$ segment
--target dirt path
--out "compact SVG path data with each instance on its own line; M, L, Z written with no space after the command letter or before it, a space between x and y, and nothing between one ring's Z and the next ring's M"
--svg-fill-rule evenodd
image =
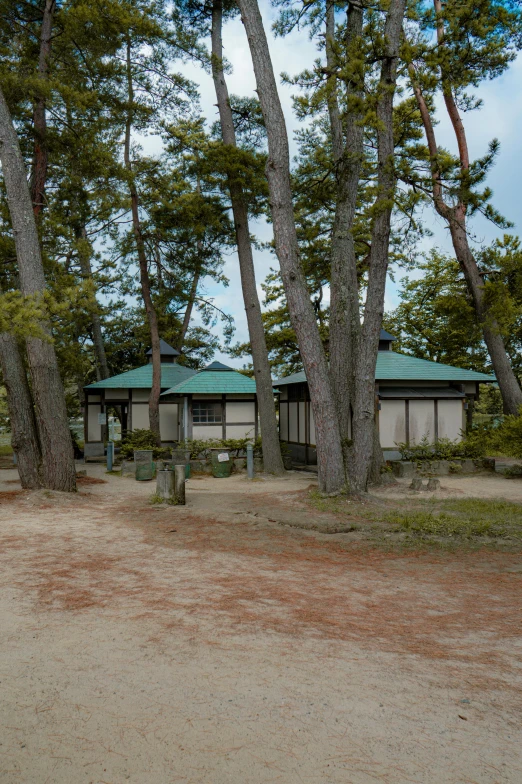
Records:
M502 553L393 554L350 545L349 534L327 535L279 524L303 515L294 495L312 483L310 476L296 473L281 481L191 479L186 508L150 506L151 484L109 476L106 484L84 483L77 497L40 493L16 494L15 474L2 470L0 489L0 779L3 784L121 784L253 784L259 783L428 784L522 782L522 676L521 651L522 563L519 555ZM495 497L516 484L494 478L481 480L481 491ZM466 493L466 481L458 477L454 490ZM102 477L102 467L91 466L88 475Z

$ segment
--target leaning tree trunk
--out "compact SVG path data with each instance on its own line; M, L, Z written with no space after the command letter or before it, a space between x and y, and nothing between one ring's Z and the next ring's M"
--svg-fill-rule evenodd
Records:
M402 26L405 9L405 0L390 0L384 31L384 47L380 80L377 89L377 191L372 229L369 274L363 322L358 350L355 360L355 390L353 424L353 469L351 473L352 487L357 492L366 492L374 450L375 428L375 372L380 332L384 310L384 300L389 257L389 246L391 219L396 183L394 160L393 103L397 78L397 66Z
M410 61L408 68L413 90L424 127L431 163L432 190L435 209L448 224L456 257L462 269L474 306L478 320L482 327L484 338L499 386L503 401L504 412L508 414L519 415L522 407L522 392L506 352L505 345L498 323L488 311L484 298L484 284L475 258L470 248L466 224L467 204L465 193L460 194L456 205L451 205L445 202L439 159L439 154L434 127L428 106L417 78L414 65ZM470 159L465 129L452 91L451 76L441 70L442 90L447 112L453 128L459 152L461 177L465 183L469 175ZM440 0L434 0L434 9L438 18L437 25L437 43L442 52L445 45L442 15L443 7Z
M11 444L17 459L17 465L21 484L24 489L35 489L42 486L42 458L34 415L33 404L25 370L19 348L15 337L8 333L1 333L0 338L0 363L3 379L7 394L7 401L11 431Z
M522 391L518 383L506 351L504 341L498 323L489 316L484 300L484 284L479 272L478 266L469 246L468 238L465 226L465 217L452 214L448 222L456 256L463 271L479 322L482 327L484 338L502 396L504 413L518 416L521 412L522 400Z
M76 489L75 467L63 387L60 376L49 323L44 321L40 325L48 339L32 337L26 339L28 360L32 381L32 389L43 462L43 482L46 487L57 490L72 491ZM0 154L16 250L21 287L23 295L37 295L43 297L46 286L37 230L24 164L18 140L4 96L0 90Z
M228 185L234 219L242 289L251 346L261 431L264 469L267 473L282 475L284 471L278 432L273 388L266 340L260 304L256 286L255 272L248 220L248 211L242 187L232 172L228 177ZM235 149L237 145L227 86L223 69L222 32L222 0L214 0L212 11L212 70L219 112L223 144Z
M197 294L200 277L200 269L198 268L194 274L189 292L182 325L176 348L181 353L189 326ZM202 243L198 241L197 244L198 253Z
M268 159L266 169L268 182L276 252L278 257L292 325L295 331L309 387L316 430L319 485L325 492L339 492L344 486L343 456L336 410L329 375L329 370L300 260L294 217L290 176L290 160L286 125L279 97L267 41L257 0L237 0L249 42L260 102L268 137Z
M329 344L330 370L344 455L345 469L349 485L351 445L351 419L354 391L354 360L360 329L358 280L353 228L363 152L364 131L360 114L353 105L353 99L361 99L362 74L356 75L346 83L346 99L348 103L344 135L340 114L338 96L338 66L335 49L335 21L333 0L327 0L326 13L326 56L328 72L328 107L332 140L336 187L336 203L331 245ZM348 8L345 41L346 57L350 58L362 33L363 23L363 10L361 6L349 2Z
M139 210L139 200L130 157L130 144L133 116L134 91L133 86L131 64L131 44L128 40L126 57L128 96L128 105L124 147L124 162L128 173L129 191L131 202L131 214L139 264L141 289L146 311L150 331L152 355L152 385L149 400L149 419L150 429L154 434L157 446L161 448L161 441L159 411L159 402L161 391L161 353L157 317L152 298L145 244L143 238Z

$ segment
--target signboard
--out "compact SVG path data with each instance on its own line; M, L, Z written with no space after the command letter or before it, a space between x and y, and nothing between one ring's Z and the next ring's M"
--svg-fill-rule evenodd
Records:
M229 454L227 453L219 453L218 456L218 461L221 462L227 462L229 459Z
M98 424L103 425L105 425L107 422L107 417L106 413L99 413L98 416Z

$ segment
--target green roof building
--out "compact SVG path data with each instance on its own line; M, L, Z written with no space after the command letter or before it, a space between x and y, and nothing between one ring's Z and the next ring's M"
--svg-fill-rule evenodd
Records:
M473 402L477 397L480 383L493 383L496 377L490 375L396 353L392 349L393 336L382 330L380 340L375 376L380 439L383 450L396 450L398 443L418 443L425 435L432 443L443 437L459 441L465 426L466 411L471 413ZM276 381L274 385L280 392L280 439L286 443L295 462L316 464L314 420L305 373L302 371Z
M107 438L107 414L115 413L121 424L122 432L138 429L149 429L148 401L152 384L152 350L147 351L148 363L140 367L88 385L84 389L85 394L84 425L85 453L86 458L104 455L104 443ZM178 351L161 339L160 343L161 359L161 390L166 390L196 375L196 371L177 363ZM167 444L174 444L179 439L179 404L160 398L160 425L162 440Z
M161 369L160 426L162 442L169 445L185 439L255 438L258 432L257 419L256 384L254 380L219 362L214 362L200 372L178 364L176 360L180 353L161 340ZM148 401L152 384L152 352L148 350L149 362L143 366L91 384L84 387L85 397L84 427L85 431L85 458L102 456L107 435L107 415L113 413L120 420L122 432L138 429L149 429Z
M256 384L253 379L219 362L213 362L205 368L168 390L161 396L166 400L178 403L183 412L180 422L181 438L196 439L225 439L256 438L258 433L258 424Z

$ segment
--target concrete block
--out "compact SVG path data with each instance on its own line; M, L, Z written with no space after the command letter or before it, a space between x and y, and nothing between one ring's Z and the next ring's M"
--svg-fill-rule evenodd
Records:
M474 460L470 459L465 459L463 460L462 461L462 469L463 473L475 473L477 470L476 462Z
M92 457L97 457L104 456L105 451L103 442L88 442L84 444L84 455L85 459Z
M240 458L234 458L233 462L232 471L236 473L246 471L246 458L238 457Z
M391 464L393 472L396 477L403 478L409 478L414 476L416 472L416 466L414 463L407 461L392 461Z
M135 475L136 471L136 464L132 461L122 460L121 467L120 471L122 476L130 476Z
M191 468L191 472L196 473L203 473L211 475L212 473L212 468L210 462L203 460L191 460L190 462Z

